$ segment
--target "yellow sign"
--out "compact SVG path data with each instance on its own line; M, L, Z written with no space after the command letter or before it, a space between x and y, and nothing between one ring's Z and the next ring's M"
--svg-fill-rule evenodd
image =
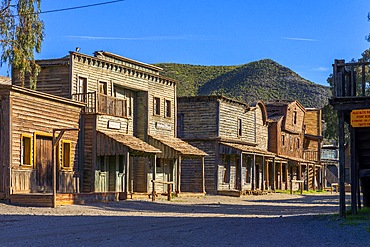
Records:
M352 110L350 117L351 125L353 127L370 127L370 109L362 109L360 110Z

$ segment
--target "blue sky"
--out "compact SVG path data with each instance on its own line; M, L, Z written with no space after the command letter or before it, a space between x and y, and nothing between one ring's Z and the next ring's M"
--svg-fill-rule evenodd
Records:
M359 58L362 52L370 47L370 43L364 39L370 32L370 23L367 19L367 15L370 10L370 0L294 0L215 0L211 1L191 0L184 1L176 0L126 0L121 2L93 7L59 12L40 14L45 26L45 36L41 54L36 55L37 59L59 58L64 56L77 47L81 48L80 53L90 54L98 50L104 50L146 63L168 62L201 65L237 65L268 58L272 59L296 72L303 77L318 84L327 85L326 80L331 72L334 59L346 59ZM54 10L103 2L110 0L75 0L73 1L42 1L42 11ZM6 70L2 67L0 74L6 75Z

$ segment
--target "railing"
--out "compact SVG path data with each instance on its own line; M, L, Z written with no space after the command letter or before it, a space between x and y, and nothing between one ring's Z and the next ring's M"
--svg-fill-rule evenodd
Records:
M121 99L95 92L89 92L87 93L81 93L73 94L72 97L75 100L86 103L85 113L98 113L105 114L122 117L127 117L127 99Z
M305 160L312 161L318 161L318 151L305 150L304 152L303 150L303 156Z
M345 60L335 60L333 67L333 77L334 93L334 97L353 97L370 96L370 81L369 68L370 62L361 62L345 63Z

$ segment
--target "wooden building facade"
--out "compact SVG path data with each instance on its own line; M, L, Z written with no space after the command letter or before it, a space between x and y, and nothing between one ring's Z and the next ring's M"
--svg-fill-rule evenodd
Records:
M321 124L321 111L316 109L306 109L297 101L276 100L265 103L267 109L269 121L269 151L275 153L279 159L276 178L277 184L277 189L287 190L293 186L293 189L298 189L299 184L291 181L299 181L304 183L304 189L315 189L322 181L322 171L320 163L320 150L322 137L321 133L322 129Z
M204 171L206 192L212 194L223 193L230 194L234 193L239 195L247 191L269 189L275 185L268 183L274 179L268 176L268 169L273 170L274 159L275 155L267 150L268 140L267 111L263 103L259 102L250 106L244 103L221 96L197 96L193 97L178 97L178 137L197 147L207 153L208 155L205 159ZM183 169L182 178L182 187L192 190L193 181L188 173L193 172L200 172L195 169L192 161L183 162L183 167L189 167Z
M205 153L193 147L181 150L177 148L179 144L186 145L186 143L176 138L176 81L160 75L161 68L133 60L107 52L100 51L91 56L71 51L68 57L58 59L40 60L36 62L42 67L38 79L37 90L82 102L86 104L82 117L83 131L83 143L81 149L83 153L83 169L81 173L81 186L83 192L101 192L108 191L123 192L126 196L135 193L149 193L150 191L165 192L167 188L161 183L155 183L156 187L152 187L152 180L169 183L174 183L173 189L179 191L180 186L181 160L188 157L197 160L200 167ZM164 142L167 138L176 141L169 143ZM20 83L14 78L15 84Z
M78 191L78 175L82 167L82 161L79 151L81 140L79 133L81 114L84 104L63 98L10 85L0 85L0 154L0 194L8 198L14 194L44 193L53 191L53 166L57 167L56 176L56 188L59 193L74 193ZM61 129L67 130L55 148L56 152L54 160L52 156L53 144L53 131L59 133Z

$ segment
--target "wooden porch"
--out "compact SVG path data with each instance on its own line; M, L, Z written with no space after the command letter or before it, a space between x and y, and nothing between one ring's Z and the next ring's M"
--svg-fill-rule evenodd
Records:
M87 193L65 194L56 194L56 206L77 204L93 203L115 201L119 201L120 197L120 192L101 192L97 193ZM28 194L11 194L9 200L10 204L24 206L49 207L53 207L53 193L30 193Z

